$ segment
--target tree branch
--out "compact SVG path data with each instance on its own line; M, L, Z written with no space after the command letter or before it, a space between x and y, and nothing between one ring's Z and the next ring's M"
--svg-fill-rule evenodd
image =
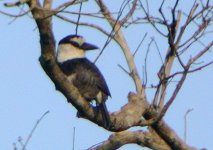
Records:
M131 144L131 143L139 145L143 147L148 147L154 150L171 150L167 145L167 144L157 138L150 133L139 130L140 131L132 131L134 132L129 131L125 131L117 133L114 134L109 137L108 140L107 140L103 142L99 145L94 147L89 148L88 150L95 150L112 149L117 149L121 147L126 144Z
M191 149L195 150L183 142L178 136L162 119L166 112L173 102L182 86L187 74L191 71L196 71L206 67L213 63L212 61L209 63L197 68L194 70L189 70L190 66L198 59L206 53L212 47L213 41L207 47L191 58L185 66L182 61L177 52L179 44L186 27L182 26L181 30L178 36L176 36L176 32L179 26L180 16L180 12L175 14L179 0L176 0L172 10L172 23L169 24L162 10L165 1L162 3L159 11L163 19L156 18L152 18L149 13L149 8L147 12L142 5L141 6L145 13L146 17L145 19L162 35L168 38L169 48L163 64L159 72L159 76L160 80L156 91L155 100L160 98L159 105L162 109L161 113L152 108L149 104L146 98L144 89L134 61L134 57L129 48L125 38L121 29L122 25L132 16L136 8L137 0L134 0L131 10L127 14L121 21L119 20L125 7L122 6L118 14L119 18L115 19L112 14L102 0L96 0L96 2L100 8L102 14L112 27L112 32L109 33L95 24L80 23L69 20L58 14L68 7L75 4L75 0L70 2L65 3L57 7L53 10L51 10L52 0L44 0L43 8L38 0L23 0L14 3L10 3L6 6L15 6L27 3L37 24L40 35L41 55L39 60L44 70L54 83L57 89L63 93L69 103L70 103L79 111L80 117L83 117L103 127L103 120L101 114L97 114L96 108L93 108L80 94L77 88L69 82L66 76L60 70L55 59L55 49L56 49L54 37L52 30L52 16L54 15L72 23L84 25L92 27L100 31L116 41L123 51L127 61L131 76L135 84L136 88L137 94L131 93L128 96L128 103L122 107L120 111L110 113L110 119L113 125L106 130L118 132L123 130L124 132L117 133L112 136L99 147L120 147L127 143L136 143L141 146L146 146L156 150L163 149ZM175 89L173 94L165 105L163 105L168 79L180 73L182 76ZM176 55L180 63L183 67L185 71L171 75L171 69ZM126 130L135 126L151 126L149 129L150 132L136 131L135 132L125 131ZM186 22L186 26L195 19L193 15L196 9L196 5L193 6ZM156 21L168 29L168 36L161 32L156 26ZM123 4L129 4L125 0ZM120 143L116 140L119 140L123 143ZM201 17L205 14L201 13Z
M136 86L137 93L143 96L144 98L144 90L142 86L142 83L137 70L136 66L134 62L134 58L127 44L126 39L125 39L123 34L120 28L121 26L112 15L107 7L103 2L102 0L96 0L96 2L100 8L102 13L112 27L116 33L114 37L115 40L121 48L122 49L127 61L132 77L134 82Z
M20 0L16 2L5 3L4 5L7 7L11 7L18 6L24 4L25 4L29 1L31 0Z
M126 15L120 22L122 24L126 23L128 20L134 13L136 9L137 3L138 0L135 0L131 3L133 3L132 6L132 7L128 13Z

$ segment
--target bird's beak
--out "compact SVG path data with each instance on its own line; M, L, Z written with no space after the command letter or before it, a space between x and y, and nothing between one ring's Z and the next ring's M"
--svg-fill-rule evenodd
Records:
M83 43L80 47L80 48L85 50L89 50L100 49L98 47L92 44L88 43L84 42L86 43Z

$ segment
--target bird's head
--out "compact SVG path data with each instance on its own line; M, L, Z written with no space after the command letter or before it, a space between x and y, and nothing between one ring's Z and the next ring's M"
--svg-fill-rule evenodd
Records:
M77 58L81 58L85 57L85 53L87 50L91 50L98 49L98 47L92 44L88 43L86 43L84 38L82 36L76 35L69 35L59 41L58 49L57 54L57 61L60 63L62 63L68 60Z

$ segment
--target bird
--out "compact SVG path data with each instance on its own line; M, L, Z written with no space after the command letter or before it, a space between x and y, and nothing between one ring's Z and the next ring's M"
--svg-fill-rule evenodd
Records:
M68 35L60 40L58 44L58 48L56 56L57 62L58 63L60 68L65 75L66 75L68 80L75 86L83 97L89 102L91 102L95 100L96 104L96 107L98 112L100 111L103 119L103 123L106 128L109 128L110 124L110 119L108 111L105 103L109 96L111 98L111 94L108 87L106 82L102 74L95 64L88 59L86 58L85 53L90 50L94 50L99 48L98 47L92 44L85 42L85 40L83 36L77 35Z

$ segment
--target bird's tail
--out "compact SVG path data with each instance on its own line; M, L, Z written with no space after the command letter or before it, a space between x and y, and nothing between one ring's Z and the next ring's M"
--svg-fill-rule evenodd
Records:
M107 108L105 104L105 102L103 102L99 104L99 108L101 112L104 124L105 127L108 128L109 128L111 124L109 114Z

